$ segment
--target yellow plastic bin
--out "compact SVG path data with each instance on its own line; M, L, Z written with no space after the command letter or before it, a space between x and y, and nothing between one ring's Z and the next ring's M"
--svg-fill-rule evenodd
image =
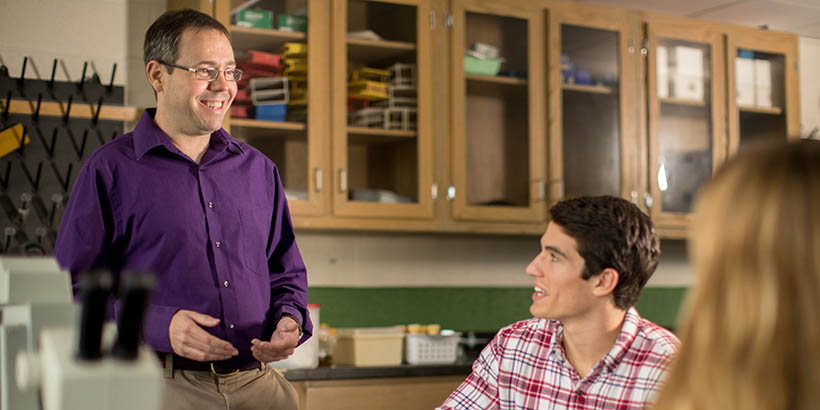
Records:
M402 326L393 327L353 328L337 328L337 342L334 352L334 362L338 365L371 366L396 366L401 365L402 361L404 330Z

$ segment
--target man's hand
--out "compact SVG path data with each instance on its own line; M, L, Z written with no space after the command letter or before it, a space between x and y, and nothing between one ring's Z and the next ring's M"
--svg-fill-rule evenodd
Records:
M212 327L219 324L219 319L203 314L188 310L178 310L172 318L169 327L169 336L172 349L179 356L198 361L215 361L224 360L237 355L238 351L228 342L218 338L206 332L202 327Z
M294 319L288 316L283 316L278 323L276 329L272 335L270 342L264 342L258 339L253 339L251 349L253 356L258 360L265 363L277 361L285 359L293 354L294 350L298 343L299 337L299 325Z

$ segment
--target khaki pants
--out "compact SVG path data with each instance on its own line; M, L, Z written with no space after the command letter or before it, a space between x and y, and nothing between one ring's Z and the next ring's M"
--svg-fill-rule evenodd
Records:
M207 371L191 371L174 369L172 374L166 370L162 406L162 410L296 410L298 406L298 398L296 390L279 371L263 365L263 368L243 371L235 375L224 377L217 376Z

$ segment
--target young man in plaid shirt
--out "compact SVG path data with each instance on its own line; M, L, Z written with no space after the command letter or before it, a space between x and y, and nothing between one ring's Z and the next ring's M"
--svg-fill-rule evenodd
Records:
M446 400L438 409L641 409L653 399L679 345L678 339L670 332L640 317L633 305L658 264L659 240L650 219L633 204L623 199L605 196L576 198L560 202L550 209L551 221L540 241L540 251L525 270L535 281L530 310L534 318L517 322L500 330L473 365L473 372Z

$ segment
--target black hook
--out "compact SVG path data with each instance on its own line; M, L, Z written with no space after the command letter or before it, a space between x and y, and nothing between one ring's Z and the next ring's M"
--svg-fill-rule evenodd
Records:
M117 130L113 130L112 133L112 135L110 141L113 141L118 135L119 134Z
M28 58L29 57L24 57L23 63L22 65L21 74L19 79L19 83L20 87L22 87L25 79L25 74L27 66Z
M41 106L42 98L42 93L38 93L37 103L36 108L32 116L32 120L36 123L39 119L39 114Z
M115 62L113 65L112 72L108 88L109 93L113 87L116 71L117 67L117 63Z
M106 142L104 137L101 132L99 128L95 128L95 131L100 142L100 143L104 145Z
M16 228L12 227L13 226L9 226L4 229L5 239L5 243L3 249L3 253L7 253L10 247L11 241L11 240L17 232Z
M48 84L48 89L53 89L55 81L55 78L58 60L55 58L53 62L52 70L50 80Z
M73 100L73 95L70 95L67 103L67 107L64 116L63 120L66 124L67 123L69 119Z
M17 153L22 157L25 153L25 149L27 130L25 126L23 126L23 130L22 134L19 138L19 145L17 149Z
M20 165L23 170L25 175L31 186L34 192L38 192L41 176L42 166L43 166L42 162L38 162L37 172L35 177L32 177L24 161L20 161Z
M7 164L4 178L0 178L0 186L2 186L4 192L8 189L10 178L10 172L12 167L12 163L9 161Z
M100 96L99 101L98 99L97 109L93 117L92 122L95 126L97 124L101 110L103 103L103 96Z
M87 60L84 64L81 77L79 84L79 88L82 90L84 86L85 79L88 65L88 64Z
M50 162L50 163L64 193L68 193L68 187L71 179L71 175L73 166L73 163L69 163L67 168L66 177L63 179L61 174L54 162Z
M40 125L35 125L33 130L37 131L37 136L40 140L40 142L46 150L46 154L48 154L48 159L52 159L54 156L54 147L57 141L57 132L58 128L54 128L54 132L51 133L51 144L49 144L43 136L43 132L40 128Z

